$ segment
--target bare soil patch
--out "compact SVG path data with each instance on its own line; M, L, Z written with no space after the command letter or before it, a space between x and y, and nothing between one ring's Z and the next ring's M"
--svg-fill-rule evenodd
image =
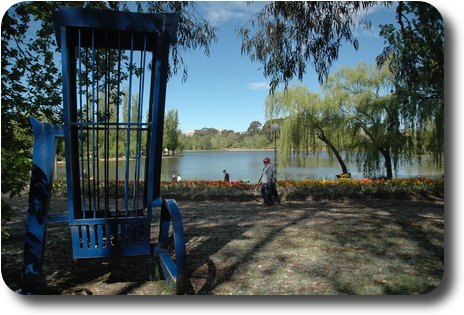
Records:
M177 201L182 213L187 244L188 286L187 294L245 295L258 294L314 294L318 295L359 294L422 294L430 292L439 285L444 271L444 198L411 198L406 200L376 199L286 201L272 206L263 206L259 200L229 201L201 201L183 200ZM68 223L55 223L48 226L44 268L46 287L44 294L135 295L173 294L172 289L166 285L157 270L157 258L144 257L107 261L73 261ZM27 205L27 195L21 198L7 200L19 216L8 222L2 222L2 227L12 236L2 240L1 268L4 281L14 292L19 290ZM66 199L61 197L52 200L52 212L66 212ZM152 241L157 242L158 223L153 221Z

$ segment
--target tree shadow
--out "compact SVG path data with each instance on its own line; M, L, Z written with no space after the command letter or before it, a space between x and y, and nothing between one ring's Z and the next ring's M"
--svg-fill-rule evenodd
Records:
M218 268L211 257L222 249L233 240L247 240L248 238L245 233L258 224L266 224L262 222L263 217L266 213L279 211L278 209L262 205L252 202L238 203L234 203L234 209L223 210L219 209L213 218L202 218L200 222L195 218L201 217L202 210L206 207L211 206L210 203L199 202L194 206L189 208L184 216L187 220L185 234L188 235L189 240L194 240L203 237L207 237L206 239L195 246L188 246L193 242L187 242L187 254L188 276L189 282L187 286L187 294L212 294L213 290L230 279L240 267L249 263L253 260L253 254L268 244L281 232L287 228L309 218L315 214L311 211L306 211L296 218L278 226L272 226L272 232L269 233L249 249L246 253L241 255L237 253L240 259L224 268ZM197 269L202 269L199 273L203 283L200 287L196 287L191 283L196 276ZM246 219L241 219L237 213L243 212L247 212ZM232 216L228 214L231 211L235 213ZM286 206L291 208L291 203ZM232 258L236 258L232 252Z
M444 248L431 238L443 238L443 201L386 200L350 201L287 202L280 205L267 207L254 202L238 202L196 201L178 202L183 216L187 250L187 294L214 294L218 287L232 280L242 266L254 263L255 255L266 246L273 243L287 229L299 226L304 237L306 232L318 233L316 237L323 237L332 240L323 250L329 255L336 249L340 255L362 252L371 257L382 259L394 259L406 266L424 265L426 259L430 259L422 273L426 276L441 277L443 272ZM47 278L48 288L45 294L62 294L74 288L81 288L102 278L106 284L123 283L127 285L116 288L110 294L126 294L155 279L156 257L139 257L105 261L74 261L72 257L71 234L67 223L49 224L47 242L45 250L44 269ZM24 225L20 225L22 219L18 218L11 224L20 226L10 239L2 240L2 246L8 246L8 260L2 259L2 274L7 285L14 291L19 289L20 267L22 260ZM303 275L322 278L329 283L331 291L340 294L358 294L352 285L339 278L337 274L331 275L333 266L322 266L323 270L316 266L307 265L296 271ZM394 237L400 237L428 254L425 258L403 250L394 242ZM408 294L408 288L386 283L376 283L382 290L382 294ZM255 242L249 235L250 231L260 226L268 231ZM250 241L248 248L232 248L230 243L236 241ZM276 250L276 259L284 266L287 262L287 257ZM434 285L422 288L422 294L433 290ZM272 275L276 270L266 269L263 275ZM217 253L222 255L220 259L228 260L226 264L217 260ZM284 238L278 240L278 245L287 246ZM436 231L425 231L423 226L429 226ZM154 228L151 235L157 235Z
M366 254L372 259L380 261L391 262L398 265L395 269L405 268L403 274L396 270L385 277L402 277L410 279L419 278L426 279L433 278L443 279L444 269L444 247L433 243L430 239L437 239L439 244L444 240L443 212L445 208L439 203L433 206L434 201L403 200L399 201L379 200L377 207L373 207L371 202L356 201L357 206L366 208L365 213L343 211L343 218L351 216L351 220L343 220L339 225L340 229L331 231L339 248L354 248ZM411 283L407 285L392 284L392 281L377 281L373 276L370 280L372 286L377 286L383 295L416 294L425 294L434 290L438 286L435 284L422 284L414 292L410 291L415 285ZM352 284L347 283L333 276L330 280L333 287L341 294L359 294ZM424 228L433 227L435 231L424 232ZM376 213L379 209L383 214ZM412 271L407 271L408 266Z
M304 203L295 204L289 203L278 209L247 203L235 203L235 212L247 212L246 220L228 214L229 210L222 211L218 209L213 218L202 217L202 209L211 205L201 202L185 211L186 225L186 234L190 240L204 236L205 240L189 248L192 243L188 241L188 276L189 282L187 294L214 294L214 290L231 279L240 267L253 262L254 254L276 239L284 230L307 220L326 219L325 225L331 225L330 230L321 230L320 233L329 233L333 241L326 250L335 250L349 254L361 251L368 256L386 260L393 259L398 260L405 265L414 266L423 264L426 259L415 254L397 253L400 249L393 239L399 235L379 235L379 231L383 229L388 230L393 226L401 232L401 237L426 252L431 265L435 264L437 268L422 272L435 277L441 277L443 273L444 248L431 242L429 233L423 231L421 224L426 222L430 217L443 218L441 204L429 206L434 201L392 201L378 200L373 207L371 202L357 201ZM277 212L284 209L291 212L292 208L305 210L300 215L278 226L274 226L271 231L244 253L236 254L241 258L221 269L211 257L225 247L230 242L236 240L245 240L247 231L257 225L263 223L261 219L271 212L275 216ZM319 276L327 278L332 290L340 294L356 294L349 284L342 281L335 276L329 276L331 267L326 266L329 275L323 273ZM393 286L386 282L378 282L383 294L408 294L408 289L397 285ZM436 286L431 285L422 288L420 293L430 292ZM318 276L315 269L311 270L300 270L301 274L312 273L313 276ZM369 243L369 239L373 239L384 236L384 239ZM443 229L439 219L435 223L438 229ZM324 206L330 206L331 210L327 212ZM285 264L285 257L282 257L282 264Z

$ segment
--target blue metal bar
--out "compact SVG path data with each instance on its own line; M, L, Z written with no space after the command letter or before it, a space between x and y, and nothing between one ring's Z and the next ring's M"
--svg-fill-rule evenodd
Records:
M122 58L121 49L121 33L119 30L118 35L117 41L118 63L117 75L118 81L118 85L116 91L116 101L115 99L116 106L116 118L115 122L116 126L116 187L119 182L119 106L121 106L121 56ZM115 206L116 213L119 213L119 189L116 189Z
M136 150L135 176L134 181L134 207L136 212L136 216L140 215L139 214L139 186L141 185L140 181L141 161L142 120L143 115L142 114L143 110L144 90L145 83L144 82L145 78L146 64L146 58L147 38L145 34L144 41L144 46L140 58L141 58L140 63L141 69L142 69L139 82L139 93L137 115L137 121L138 125L137 129Z
M105 75L104 84L103 91L104 89L103 106L103 122L104 126L103 133L103 142L104 176L104 215L106 219L109 209L109 165L108 161L109 139L109 131L108 127L110 111L109 108L109 90L110 78L111 70L109 66L109 61L111 54L108 48L108 30L105 30L105 48L104 59L105 61L103 70Z
M160 180L161 176L162 148L164 120L166 89L168 64L169 43L163 34L158 34L158 48L153 57L153 64L150 99L151 109L151 121L156 122L156 124L151 132L152 136L150 146L152 151L150 155L149 170L148 176L151 178L156 178L157 180L148 182L149 187L147 193L148 199L150 203L152 202L160 196Z
M59 26L57 33L57 41L63 43L61 46L62 58L62 71L63 93L63 103L64 125L63 127L65 140L65 148L67 177L68 201L69 221L73 220L75 214L78 214L82 211L81 204L74 201L81 199L81 195L78 171L76 171L76 166L73 160L74 158L72 152L78 152L78 145L79 139L77 134L74 134L75 128L68 123L74 121L73 117L77 117L76 90L75 82L76 80L75 47L68 44L68 29L64 26Z
M152 123L125 123L127 122L121 123L110 123L104 124L106 123L100 123L96 122L94 123L90 122L74 123L70 122L69 125L72 126L102 126L101 130L102 129L103 130L105 126L119 126L123 125L132 126L140 126L138 125L145 126L151 126L154 124ZM120 130L126 130L130 127L124 128L119 127Z
M31 173L29 201L26 223L26 229L23 268L20 294L37 294L42 278L42 273L44 253L46 240L46 228L52 185L54 163L54 159L56 154L57 137L64 137L62 127L49 124L43 124L31 116L30 120L34 135L33 161L34 165Z
M176 202L171 199L163 200L160 217L159 243L155 245L154 252L156 254L160 257L160 261L163 273L168 282L175 283L177 294L184 294L186 289L185 285L186 281L186 256L185 239L181 214ZM170 250L175 250L175 264L173 261L170 254ZM171 230L173 234L169 234ZM172 229L170 228L172 223Z
M98 218L94 219L90 218L84 219L78 219L73 221L72 224L74 225L78 225L99 224L103 224L111 222L113 224L121 224L128 223L126 224L140 223L147 222L146 218L144 217L127 217L124 216L120 217L110 217L111 221L107 220L110 218Z
M46 223L66 222L69 222L69 219L67 214L52 214L54 215L49 214L46 218Z
M129 124L128 129L126 135L126 162L125 185L125 206L126 216L130 215L129 214L129 187L130 189L129 182L129 178L130 156L130 139L131 129ZM131 42L129 62L129 81L128 98L127 103L128 101L127 116L128 116L127 120L130 124L131 120L132 94L133 74L133 61L134 35L132 34L131 38Z
M81 44L82 40L81 36L82 36L81 30L79 28L78 33L78 42L77 49L78 53L77 57L78 67L78 78L77 78L79 93L79 107L78 118L80 122L84 121L83 120L83 110L84 112L82 96L83 98L82 79L83 75L82 70L82 48ZM86 173L85 168L84 159L80 159L81 163L81 172L80 170L81 177L81 181L82 189L85 190ZM79 132L80 152L84 152L84 130L81 123L80 125L78 131ZM85 215L86 209L86 199L85 194L81 194L82 202L81 201L82 206L82 210Z
M159 33L167 32L171 38L171 42L176 42L176 36L177 25L175 17L178 15L174 14L146 14L130 12L89 9L81 10L71 7L59 7L59 15L56 15L55 20L61 25L77 27L83 27L95 29L102 29L119 30L124 31L130 29L140 32ZM91 19L87 18L90 16L94 17ZM164 18L168 15L168 19Z
M91 129L92 135L92 145L91 143L92 151L92 173L93 175L92 188L93 211L93 217L96 218L97 205L98 187L99 176L98 175L98 149L96 149L96 143L95 134L95 127L93 124ZM95 106L96 102L95 98L96 94L96 90L95 86L97 81L97 76L95 72L96 59L95 54L95 31L96 30L92 29L91 34L91 57L92 55L91 66L92 83L91 90L92 88L91 104L91 121L93 122L97 121ZM95 159L97 155L97 160Z

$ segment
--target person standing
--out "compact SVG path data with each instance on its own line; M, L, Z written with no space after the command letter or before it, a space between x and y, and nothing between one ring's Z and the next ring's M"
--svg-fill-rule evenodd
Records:
M261 193L263 197L265 206L266 205L271 205L273 204L272 197L272 192L271 185L273 182L274 172L272 164L270 164L270 159L267 157L263 159L264 167L262 171L262 175L261 179L262 179Z
M225 182L229 182L229 173L225 170L223 170L224 176L224 180Z

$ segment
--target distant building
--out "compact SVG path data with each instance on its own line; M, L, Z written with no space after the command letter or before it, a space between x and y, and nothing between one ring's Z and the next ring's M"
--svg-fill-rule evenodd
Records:
M197 130L186 130L186 136L193 136Z

